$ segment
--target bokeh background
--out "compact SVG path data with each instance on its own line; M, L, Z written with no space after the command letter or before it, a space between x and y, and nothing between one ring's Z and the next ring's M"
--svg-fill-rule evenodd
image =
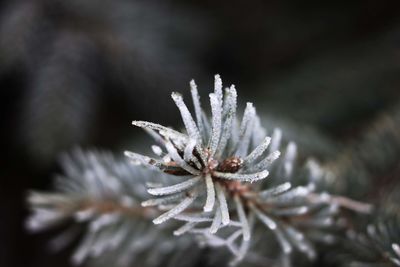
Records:
M24 197L28 189L50 189L52 176L59 171L57 156L77 146L108 149L117 154L138 144L142 137L129 123L134 119L156 121L168 125L177 125L178 112L170 98L170 91L181 91L188 99L190 79L195 78L204 100L213 86L213 74L220 73L225 85L236 84L242 105L251 100L270 123L287 127L295 137L298 130L306 144L317 146L319 141L336 145L324 147L332 153L329 147L355 147L354 154L371 125L378 125L381 114L399 114L400 96L400 5L398 1L327 1L305 0L195 1L169 0L163 1L111 0L9 0L0 2L0 263L0 267L23 266L70 266L68 261L69 251L53 254L46 249L46 242L52 234L30 235L24 229L24 220L28 212L25 206ZM388 184L400 174L398 154L392 151L390 162L384 161L374 174L379 184Z

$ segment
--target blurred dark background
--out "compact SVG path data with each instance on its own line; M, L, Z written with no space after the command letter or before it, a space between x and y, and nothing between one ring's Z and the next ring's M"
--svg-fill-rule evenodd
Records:
M27 213L23 199L28 188L50 189L52 175L58 171L57 155L76 146L104 148L119 153L134 146L139 132L129 124L134 119L156 121L166 125L177 125L178 112L169 97L171 90L181 91L188 98L190 78L196 79L204 101L213 84L213 74L220 73L225 85L235 83L242 103L253 101L259 112L285 123L310 127L328 139L341 144L357 139L365 128L381 113L400 104L400 6L398 1L318 1L314 0L296 1L210 1L58 0L7 0L0 3L0 180L0 267L23 266L68 266L68 251L52 255L46 248L46 242L52 234L30 235L24 229L24 219Z

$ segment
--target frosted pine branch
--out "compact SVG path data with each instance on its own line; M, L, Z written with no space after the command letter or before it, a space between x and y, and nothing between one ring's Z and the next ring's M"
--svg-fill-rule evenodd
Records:
M378 214L374 214L376 219L361 229L352 229L347 231L346 238L342 240L341 247L335 251L336 257L341 264L341 266L380 266L385 267L400 266L400 218L398 213L393 214L385 212L381 212Z
M81 263L92 258L114 260L120 265L127 265L134 262L141 266L134 258L141 253L140 259L154 259L146 266L154 266L161 262L167 262L174 254L191 249L189 233L195 235L200 244L212 247L222 247L234 255L231 264L235 265L247 260L256 261L275 241L281 253L277 258L288 266L293 252L297 251L313 260L317 253L315 242L333 243L336 237L329 233L330 228L343 227L342 208L362 213L369 213L373 209L370 205L325 192L323 186L325 179L329 174L312 159L301 165L297 159L299 151L296 144L287 139L279 128L273 129L270 137L262 126L254 105L248 102L240 120L237 110L237 92L233 85L223 91L222 80L216 74L214 92L210 94L211 112L203 110L197 88L193 80L190 84L195 113L193 117L181 95L173 92L172 97L180 112L186 131L180 132L156 123L134 120L133 125L143 128L157 142L150 147L156 156L152 157L128 151L124 152L131 163L116 160L108 154L75 152L72 157L63 158L64 176L57 180L57 193L31 193L29 200L33 213L27 222L28 228L35 231L44 229L71 219L88 225L85 237L73 257L74 263ZM72 239L74 231L67 231L60 244ZM172 233L176 236L185 236L172 242L167 239L166 233ZM147 223L151 222L162 225L152 229ZM187 266L190 262L183 260L178 266ZM267 232L275 238L262 239ZM392 251L398 254L398 247L396 242Z
M171 260L171 265L177 266L172 260L176 254L188 251L195 257L199 255L200 250L196 249L188 238L182 238L171 243L169 239L169 233L160 228L152 227L151 220L160 215L160 211L151 207L150 203L142 206L141 204L148 196L145 186L146 182L159 182L163 180L174 180L175 178L130 164L126 159L118 160L108 153L94 152L77 150L69 155L65 155L62 159L63 175L56 180L56 192L49 193L31 192L28 197L28 201L32 210L32 214L28 219L26 225L29 230L36 232L73 220L75 224L71 226L51 243L52 248L61 249L74 239L78 238L80 231L85 233L80 245L72 256L72 261L75 265L91 261L96 265L100 263L110 266L153 266L168 265ZM179 266L192 267L192 261L182 259ZM154 204L169 203L174 200L158 198ZM158 196L169 192L157 192L157 188L153 188Z
M178 176L185 176L184 180L176 184L166 183L165 186L149 189L149 193L162 197L143 202L147 205L150 202L161 210L168 208L166 212L154 221L158 224L171 219L191 218L194 212L198 216L203 212L207 220L191 219L174 233L178 235L189 232L202 237L202 242L211 246L224 246L236 256L232 262L237 263L244 259L250 244L255 217L269 230L273 232L285 255L296 249L313 259L316 253L312 241L307 238L308 230L304 230L305 226L313 227L310 235L322 236L326 224L316 222L327 221L332 225L338 215L339 207L349 208L358 211L354 201L335 196L330 196L324 192L319 192L318 181L324 178L325 172L313 161L304 168L298 168L296 158L298 153L296 143L286 141L280 128L272 130L272 137L266 136L266 131L261 125L253 103L247 103L241 120L237 119L237 92L233 85L225 89L225 94L222 93L222 80L216 74L214 92L209 95L210 99L211 113L203 110L196 84L191 80L191 94L195 111L193 116L179 93L172 93L172 97L180 112L186 131L180 132L151 122L134 121L133 125L152 131L152 135L157 143L157 155L167 155L168 161L163 157L150 158L145 156L145 161L140 156L126 151L127 156L146 167L156 167L162 172ZM361 211L370 211L370 206L360 202ZM300 182L295 180L305 175ZM232 223L232 217L239 222ZM328 213L326 209L336 211ZM208 112L212 117L206 117Z

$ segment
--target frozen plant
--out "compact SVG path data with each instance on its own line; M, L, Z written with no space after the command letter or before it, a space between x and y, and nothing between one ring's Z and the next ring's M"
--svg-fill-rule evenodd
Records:
M174 231L175 236L190 233L196 234L201 243L216 247L227 247L235 256L231 264L237 264L244 259L251 245L251 236L257 222L261 222L273 233L281 247L282 255L288 259L294 248L307 255L309 259L315 259L316 253L312 240L332 242L333 238L324 232L327 227L335 225L342 207L361 212L370 213L371 206L339 196L333 196L319 189L318 184L326 174L315 161L307 161L307 174L300 170L295 171L296 163L297 147L295 143L285 141L279 128L274 130L271 137L267 136L254 107L252 103L247 104L240 122L237 118L237 92L233 85L224 90L219 75L215 75L214 92L209 95L211 107L211 120L202 108L197 87L193 80L190 84L195 114L194 119L179 93L172 93L172 97L181 114L186 131L180 132L158 124L144 121L133 121L133 125L143 128L154 138L157 144L152 146L155 157L150 157L128 151L124 153L136 164L176 176L182 177L179 183L158 184L150 186L147 191L155 197L142 202L142 207L154 207L163 212L152 221L156 224L161 224L172 219L184 222L182 226ZM269 176L270 182L261 182Z
M135 167L126 160L116 159L109 153L104 152L75 150L72 154L63 156L61 161L64 174L56 179L56 191L51 193L31 192L28 197L32 213L26 223L29 230L35 232L44 230L54 226L69 225L66 229L50 243L50 249L55 250L60 250L84 233L82 240L72 257L72 261L75 265L93 262L94 266L101 264L105 266L160 266L187 267L192 266L192 261L200 256L200 251L189 238L181 238L172 243L168 237L168 232L163 228L155 229L147 222L159 212L148 208L142 208L140 204L147 196L145 183L154 180L159 181L175 179L153 171ZM191 253L191 258L180 257L186 253Z
M248 103L241 118L237 114L237 93L233 85L223 91L221 78L216 74L214 92L210 94L211 118L201 107L199 95L194 81L190 82L195 114L193 118L181 95L173 92L172 97L181 113L186 130L182 132L150 122L134 121L134 125L144 128L157 142L151 147L155 155L153 158L133 152L125 152L129 159L119 160L106 153L76 151L62 160L64 175L56 179L56 193L31 192L28 198L32 213L26 224L30 230L35 231L72 221L76 222L52 243L53 248L61 248L85 229L83 240L72 258L75 264L94 261L95 264L125 266L190 266L205 255L197 246L192 246L192 241L197 240L201 245L213 248L222 247L234 255L231 264L245 264L290 266L294 254L306 255L305 260L316 259L320 242L330 245L345 238L344 233L351 233L352 223L349 211L343 214L343 208L358 213L371 213L372 206L327 192L326 182L335 179L334 175L319 165L317 161L303 156L294 142L287 140L280 129L272 129L270 138L262 126L253 104ZM398 242L390 239L390 246L380 246L379 251L390 251L393 264L398 261ZM207 259L220 261L226 258L219 254L226 250L211 249ZM379 230L379 236L389 238L384 230L370 226L370 237ZM151 220L160 226L154 227L150 224ZM193 257L182 257L189 252ZM296 256L296 264L302 259ZM171 238L172 233L179 237Z

